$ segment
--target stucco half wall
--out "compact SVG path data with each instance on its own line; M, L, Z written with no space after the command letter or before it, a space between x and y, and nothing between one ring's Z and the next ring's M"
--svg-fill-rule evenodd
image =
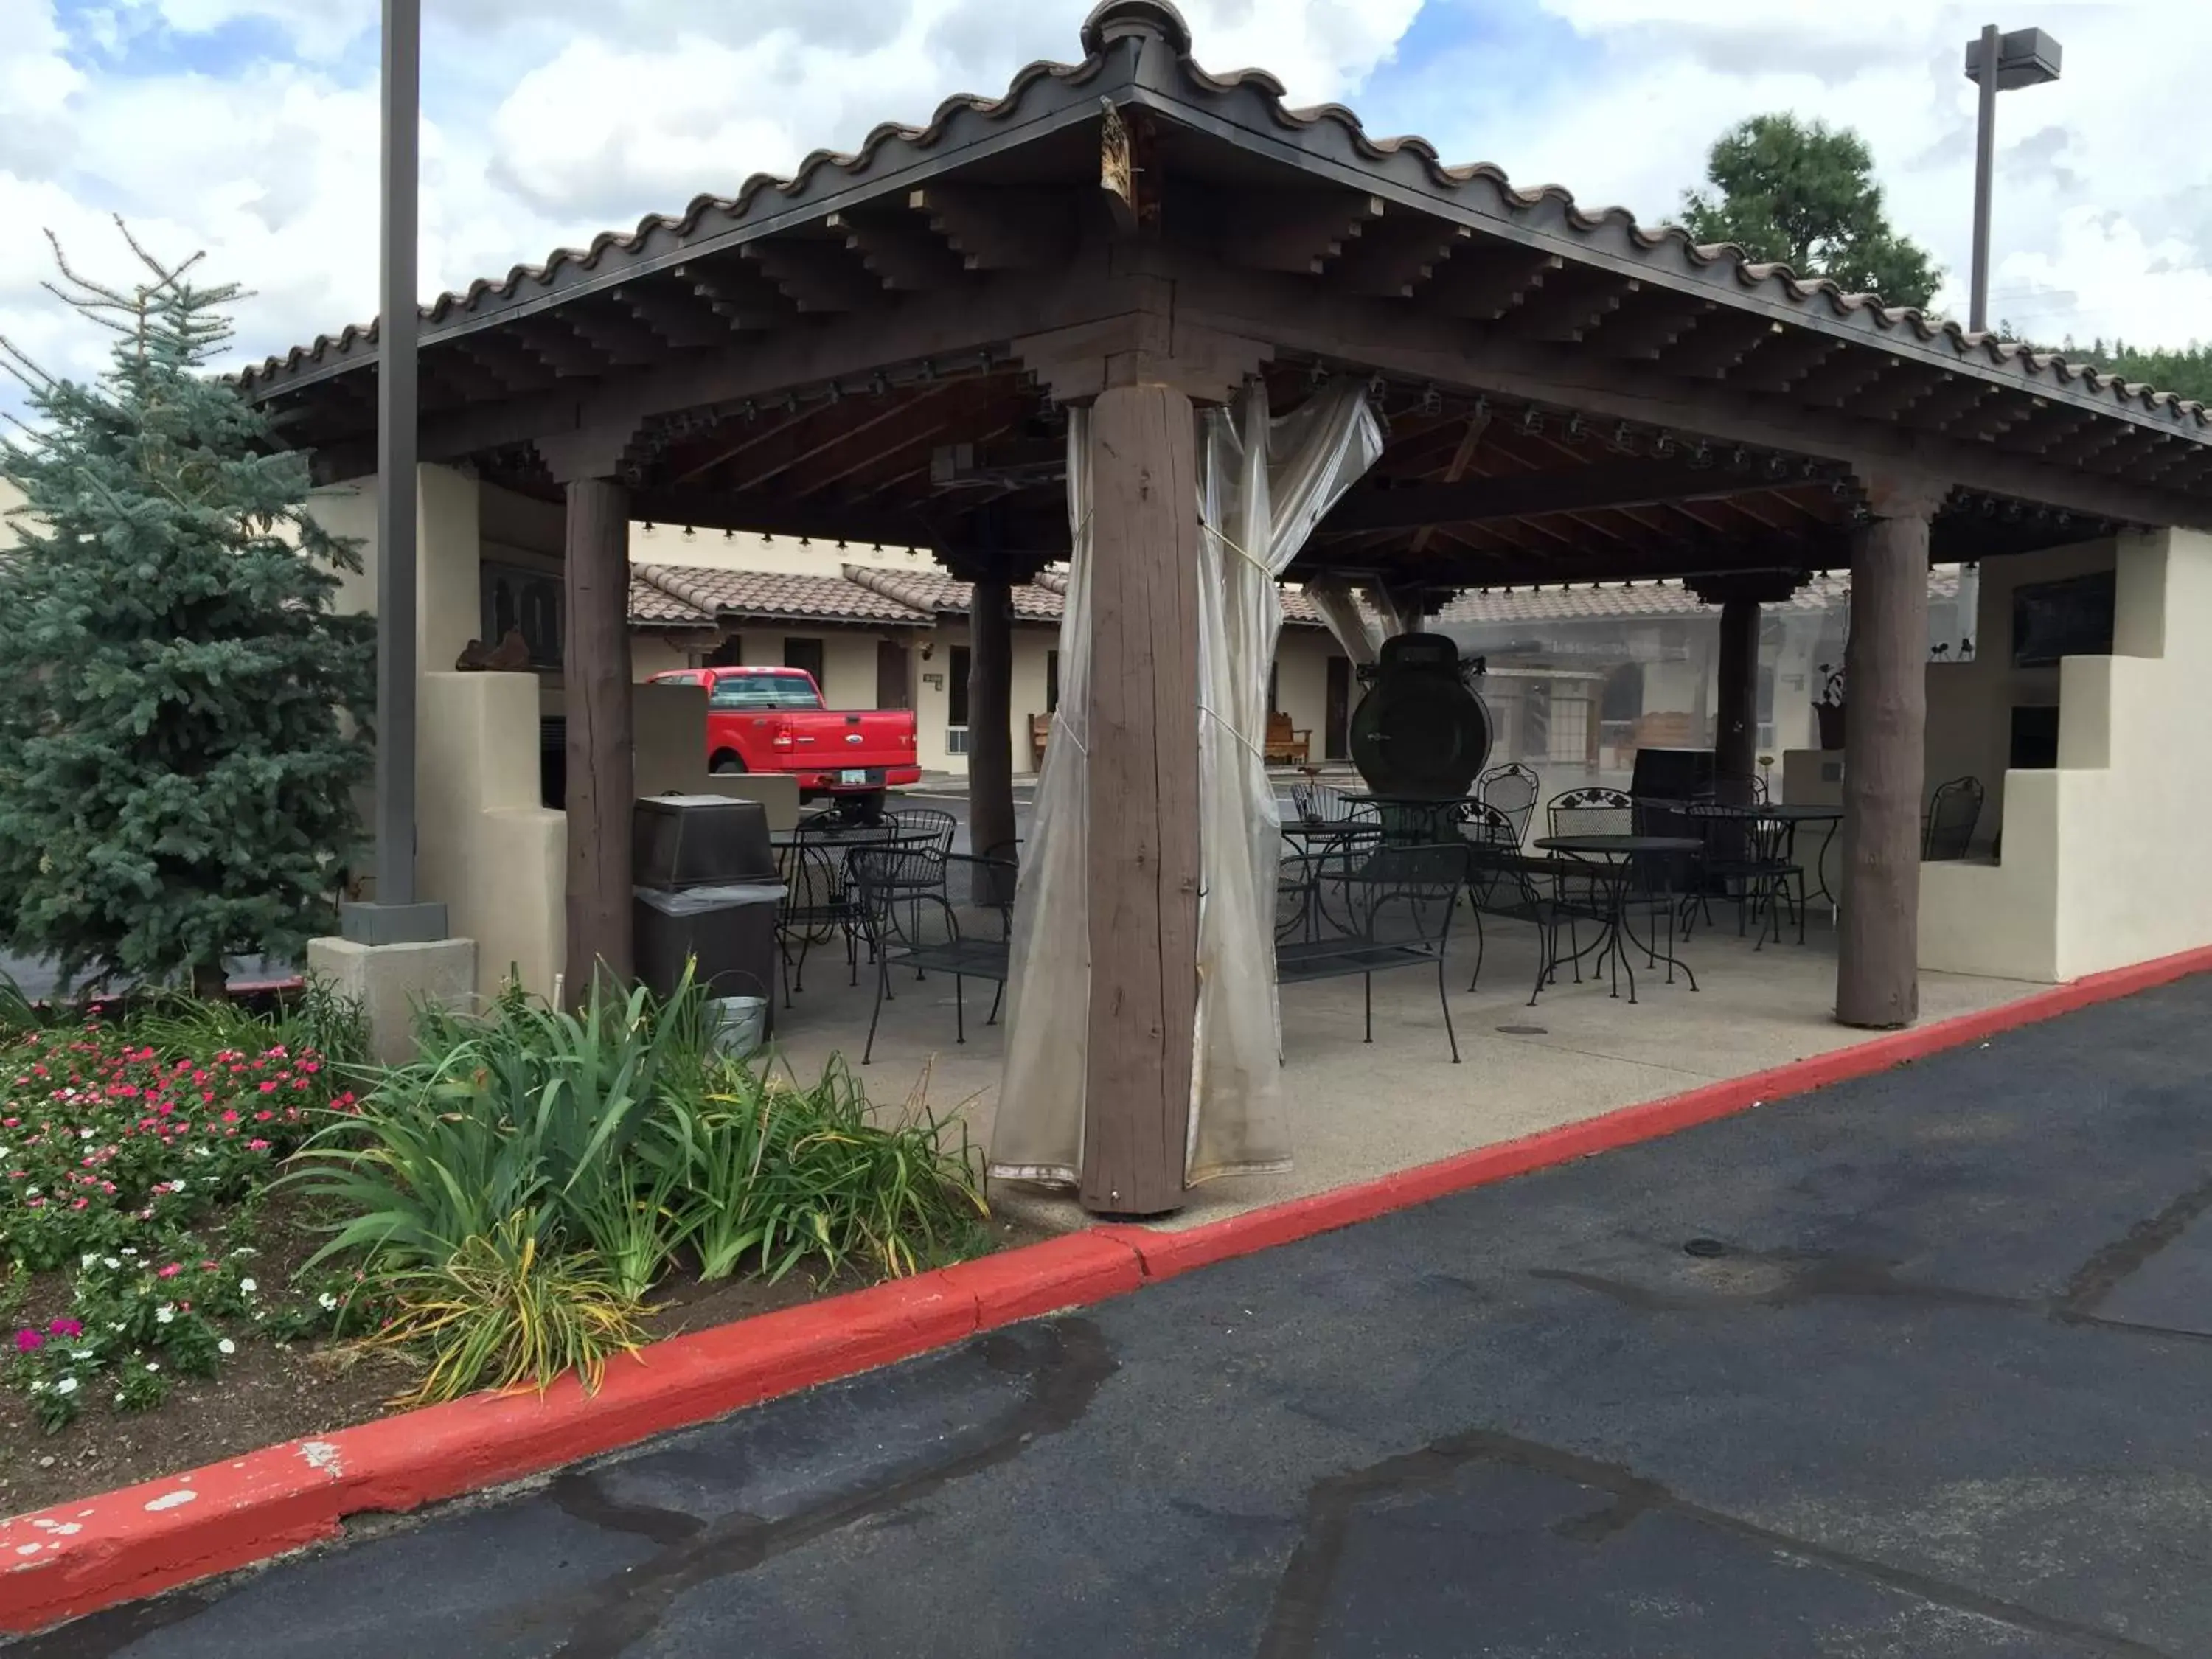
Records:
M2212 686L2212 536L2163 529L2124 535L2111 545L2117 590L2113 655L2064 659L2058 670L2059 745L2057 768L2003 774L2002 860L1924 865L1920 912L1920 965L1928 969L2055 982L2212 944L2212 878L2202 854L2206 824L2212 823L2212 754L2203 741L2203 716ZM1987 580L2004 561L1986 569L1981 607L1984 657L1993 667L2010 663L2011 586ZM1943 676L1931 672L1931 726Z

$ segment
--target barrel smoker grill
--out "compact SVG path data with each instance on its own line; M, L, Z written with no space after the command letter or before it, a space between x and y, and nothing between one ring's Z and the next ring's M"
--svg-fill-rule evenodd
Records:
M1489 759L1494 732L1487 708L1470 683L1484 671L1481 659L1462 661L1451 638L1435 634L1407 634L1386 641L1376 664L1359 672L1368 690L1351 718L1350 748L1354 764L1376 801L1388 840L1434 844L1455 840L1456 811Z

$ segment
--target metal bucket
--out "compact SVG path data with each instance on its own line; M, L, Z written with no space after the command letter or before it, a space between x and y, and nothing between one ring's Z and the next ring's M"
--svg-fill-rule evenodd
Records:
M762 1045L769 1004L765 998L740 996L708 999L705 1006L710 1050L724 1058L744 1059L756 1053Z

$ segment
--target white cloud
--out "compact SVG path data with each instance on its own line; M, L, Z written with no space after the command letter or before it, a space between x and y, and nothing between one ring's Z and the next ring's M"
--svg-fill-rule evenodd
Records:
M425 295L506 270L764 172L786 173L815 148L853 149L879 120L923 121L954 91L994 92L1032 58L1073 58L1085 0L434 0L428 7L423 261ZM1535 57L1498 58L1494 44L1406 64L1371 88L1421 9L1420 0L1188 0L1200 61L1219 71L1256 63L1284 79L1294 102L1344 99L1379 130L1425 131L1452 158L1498 161L1520 181L1561 181L1586 202L1623 201L1650 219L1672 211L1718 130L1750 112L1785 107L1858 126L1872 142L1895 218L1957 274L1966 269L1973 101L1959 57L1983 16L1960 6L1867 0L1844 9L1806 0L1538 0L1555 35ZM257 291L240 316L242 347L273 351L373 313L375 187L374 0L130 0L72 14L73 49L49 0L0 0L0 216L20 230L51 226L93 267L121 270L106 214L123 210L164 252L208 248L210 272ZM2212 331L2212 185L2193 145L2201 64L2212 59L2212 7L2194 0L2051 8L2068 56L2063 82L2003 97L1995 310L2043 337L2103 334L2179 343ZM101 343L36 288L49 266L41 240L0 238L0 329L58 368L94 368ZM277 42L283 49L216 76L182 69L173 32L220 30L195 40ZM1485 27L1508 15L1491 0L1426 0L1432 11ZM1964 310L1957 280L1940 299Z
M1519 100L1501 110L1464 98L1437 105L1431 134L1449 155L1498 161L1518 180L1564 182L1586 204L1620 203L1654 220L1676 211L1683 186L1701 180L1705 148L1725 126L1755 112L1787 109L1857 128L1871 144L1893 222L1933 251L1949 275L1936 303L1963 317L1970 256L1976 88L1963 76L1963 47L1986 21L1983 7L1867 0L1845 7L1783 0L1748 8L1715 0L1542 0L1545 9L1580 34L1588 62L1537 107ZM2199 145L2171 138L2198 125L2202 66L2212 58L2212 8L2197 0L2134 0L2047 8L2043 21L2065 48L2060 82L2001 95L1990 313L2042 339L2121 335L2148 344L2212 337L2204 268L2212 263L2212 177Z
M815 148L852 149L882 120L921 123L955 91L996 92L1031 58L1075 58L1085 0L434 0L426 25L422 268L426 296L684 204L700 192L729 194L754 172L787 173ZM122 211L161 252L209 250L208 271L255 291L239 317L246 355L280 349L374 313L376 175L374 0L124 0L77 22L76 54L104 68L74 68L51 0L0 0L1 214L13 226L51 226L88 268L122 270L108 214ZM1390 53L1420 0L1195 0L1186 7L1204 63L1265 63L1306 100L1345 97ZM105 343L37 288L51 270L42 240L0 240L0 328L55 369L82 374L97 368ZM287 49L216 77L170 68L155 48L234 25Z

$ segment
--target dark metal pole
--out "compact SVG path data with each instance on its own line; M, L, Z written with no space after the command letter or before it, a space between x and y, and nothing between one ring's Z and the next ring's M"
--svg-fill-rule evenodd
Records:
M374 945L433 940L446 937L445 906L417 902L416 889L417 600L417 217L419 131L420 0L382 0L381 218L377 373L378 419L376 526L378 628L374 901L343 907L341 933L353 942Z
M419 125L420 0L384 0L382 77L382 239L380 302L377 519L379 630L376 844L376 901L380 907L410 906L415 901L416 734L417 629L417 216Z
M1981 55L1978 65L1978 120L1977 139L1974 215L1970 289L1970 329L1978 332L1987 328L1987 306L1993 181L1994 129L2002 36L1996 25L1985 25L1981 36Z

